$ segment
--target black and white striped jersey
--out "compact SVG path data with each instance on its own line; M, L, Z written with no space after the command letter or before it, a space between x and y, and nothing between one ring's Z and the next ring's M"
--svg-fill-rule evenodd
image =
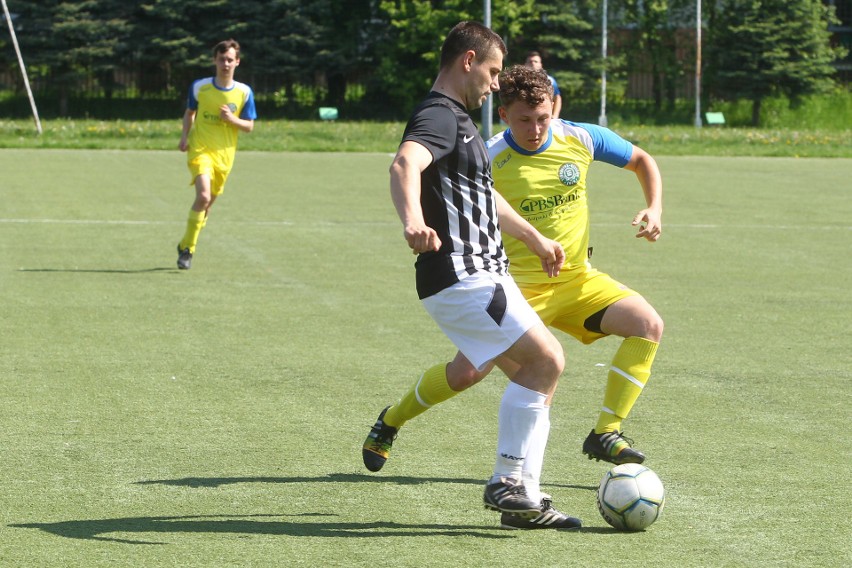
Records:
M443 244L439 251L420 254L415 264L418 296L422 299L432 295L479 271L508 275L508 259L504 251L497 216L490 159L484 143L474 123L461 104L442 94L432 91L415 110L405 129L402 141L414 141L426 147L433 155L433 163L421 173L421 204L426 224L436 231Z

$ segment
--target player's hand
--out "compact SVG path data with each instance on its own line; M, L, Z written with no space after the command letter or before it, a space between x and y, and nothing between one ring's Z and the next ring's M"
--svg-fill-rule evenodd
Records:
M551 278L558 276L565 262L566 258L564 250L561 244L555 240L545 239L541 239L532 250L539 256L543 270Z
M234 116L229 106L224 104L220 106L220 118L225 122L229 123L233 123L233 118Z
M661 235L661 216L659 211L652 209L645 209L637 213L632 222L632 226L638 226L639 230L635 236L638 238L644 238L651 242L657 241Z
M404 236L409 246L412 250L413 254L420 254L426 252L435 252L439 250L442 243L435 230L426 225L417 225L413 226L406 226L404 230Z
M186 139L182 138L179 143L178 148L181 152L186 152L188 149L188 143Z

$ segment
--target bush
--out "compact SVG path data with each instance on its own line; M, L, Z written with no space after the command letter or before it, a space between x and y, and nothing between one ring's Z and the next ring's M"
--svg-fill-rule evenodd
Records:
M780 96L763 101L761 128L782 128L846 130L852 122L852 93L846 88L838 88L827 95L813 95L794 102ZM73 96L69 98L68 111L71 118L142 120L170 119L182 116L185 103L183 94L165 94L158 96L132 97L115 96L111 97ZM608 100L607 115L609 123L640 125L693 125L695 110L693 100L680 99L671 107L657 110L652 101L635 99ZM288 101L281 91L270 95L256 94L257 111L263 118L315 119L325 92L314 89L294 89L295 99ZM348 90L340 112L341 119L372 120L404 120L408 117L398 116L363 90ZM752 102L745 100L733 101L713 101L702 106L702 112L724 112L727 125L735 127L750 127ZM600 109L598 102L580 101L565 98L562 117L573 121L597 123ZM0 93L0 116L8 118L28 118L31 112L29 103L25 95L5 91ZM58 95L41 94L36 97L39 114L44 118L59 118ZM477 123L480 115L474 110Z
M852 93L846 88L838 87L833 92L823 95L812 95L797 101L792 101L784 97L776 97L765 99L762 104L761 115L761 128L818 128L832 130L846 130L852 122ZM744 100L731 102L721 101L711 103L707 110L723 112L729 125L747 127L751 124L752 102Z

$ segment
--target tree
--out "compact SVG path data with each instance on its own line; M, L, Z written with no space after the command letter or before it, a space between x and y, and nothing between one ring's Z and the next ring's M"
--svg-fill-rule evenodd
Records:
M685 72L684 65L678 59L679 50L690 53L694 52L691 45L685 50L678 44L683 35L678 33L679 29L688 29L694 21L695 0L625 0L625 15L629 22L636 24L636 32L627 52L629 68L634 71L647 69L651 77L655 110L662 110L664 100L672 109L676 98L676 85Z
M20 2L16 4L21 28L24 32L19 39L23 50L34 55L32 59L34 68L40 67L49 69L52 80L59 90L59 114L68 115L68 100L71 92L91 79L100 78L107 95L111 94L112 83L110 74L117 64L129 30L129 24L121 2L110 0L87 0L74 2L44 1L37 2Z
M382 17L387 21L388 30L379 49L380 53L373 78L370 95L377 104L381 102L407 114L413 107L429 90L438 71L439 63L439 50L446 33L458 22L464 20L482 21L481 12L482 3L474 0L445 0L439 9L432 0L381 0Z
M510 53L517 62L523 62L527 52L533 50L541 52L548 72L557 79L563 99L563 110L573 118L577 118L578 108L593 102L600 90L599 79L602 65L600 32L601 0L561 0L549 3L533 2L531 15L523 24L522 34L510 45ZM607 63L610 70L618 69L622 58L609 58Z
M374 47L378 55L370 89L376 101L405 115L412 109L414 104L426 94L438 72L440 47L447 33L454 25L463 20L484 21L483 0L381 0L378 17L386 23L387 30ZM526 51L520 46L529 36L527 28L541 16L535 0L506 0L492 4L492 27L503 39L509 51L508 61L522 62Z
M834 69L831 62L844 55L842 49L830 47L828 25L836 20L832 8L827 7L819 0L724 0L712 9L708 47L707 85L714 96L731 99L746 98L752 102L752 125L756 126L760 124L761 104L765 98L775 95L785 95L795 101L808 94L827 90L833 83Z
M212 48L217 42L232 36L240 29L240 21L235 19L227 0L196 0L189 2L182 0L150 0L139 3L134 24L134 44L138 49L135 57L147 70L158 69L162 72L163 82L143 85L145 91L183 90L197 74L212 67Z

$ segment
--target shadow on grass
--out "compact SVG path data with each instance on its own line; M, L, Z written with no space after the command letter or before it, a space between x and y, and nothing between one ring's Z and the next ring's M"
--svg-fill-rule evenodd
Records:
M177 272L180 270L176 267L153 267L155 268L131 269L77 269L79 268L67 269L35 268L30 269L22 268L17 271L21 272L33 272L56 273L91 273L114 274L135 274L159 272Z
M155 533L164 534L180 533L189 534L196 533L324 537L353 537L357 538L434 536L471 537L493 539L515 538L506 534L494 534L497 528L472 525L434 524L409 524L385 521L367 522L332 522L337 515L318 513L302 513L282 515L263 514L249 515L219 515L140 517L64 521L49 523L24 523L7 525L16 528L29 528L68 538L132 544L163 545L168 543L159 541L127 538L127 534ZM322 476L310 477L192 477L173 479L136 481L137 485L163 485L196 488L217 488L225 485L241 483L388 483L404 485L439 483L482 485L483 479L368 475L353 473L333 473ZM557 487L594 491L597 487L552 484ZM584 528L583 531L599 531ZM607 528L606 533L615 531Z
M313 513L288 515L270 515L264 514L241 516L212 515L198 516L137 517L88 520L76 520L47 523L10 524L10 527L39 529L47 533L68 538L134 544L163 545L169 543L156 541L105 536L112 533L124 533L197 534L201 533L286 536L305 537L335 537L370 538L434 536L471 537L494 539L514 538L510 536L486 532L497 528L467 525L431 524L408 524L382 521L376 522L334 522L325 518L315 522L303 520L284 521L272 519L321 517L336 517L337 515Z
M437 477L386 476L351 473L333 473L322 476L310 477L273 477L269 476L249 477L190 477L175 479L152 480L136 481L137 485L162 485L198 488L216 488L226 485L245 483L289 484L294 483L389 483L401 485L418 485L430 483L440 483L478 485L484 485L485 479ZM572 485L553 483L544 483L543 487L553 487L582 490L597 491L597 486Z
M177 479L149 480L134 482L140 485L159 485L180 486L196 488L215 488L225 485L248 483L288 484L301 483L391 483L401 485L418 485L430 483L446 483L479 485L484 484L485 480L479 479L432 477L385 476L347 473L332 473L324 476L308 477L269 477L265 476L255 477L190 477Z

